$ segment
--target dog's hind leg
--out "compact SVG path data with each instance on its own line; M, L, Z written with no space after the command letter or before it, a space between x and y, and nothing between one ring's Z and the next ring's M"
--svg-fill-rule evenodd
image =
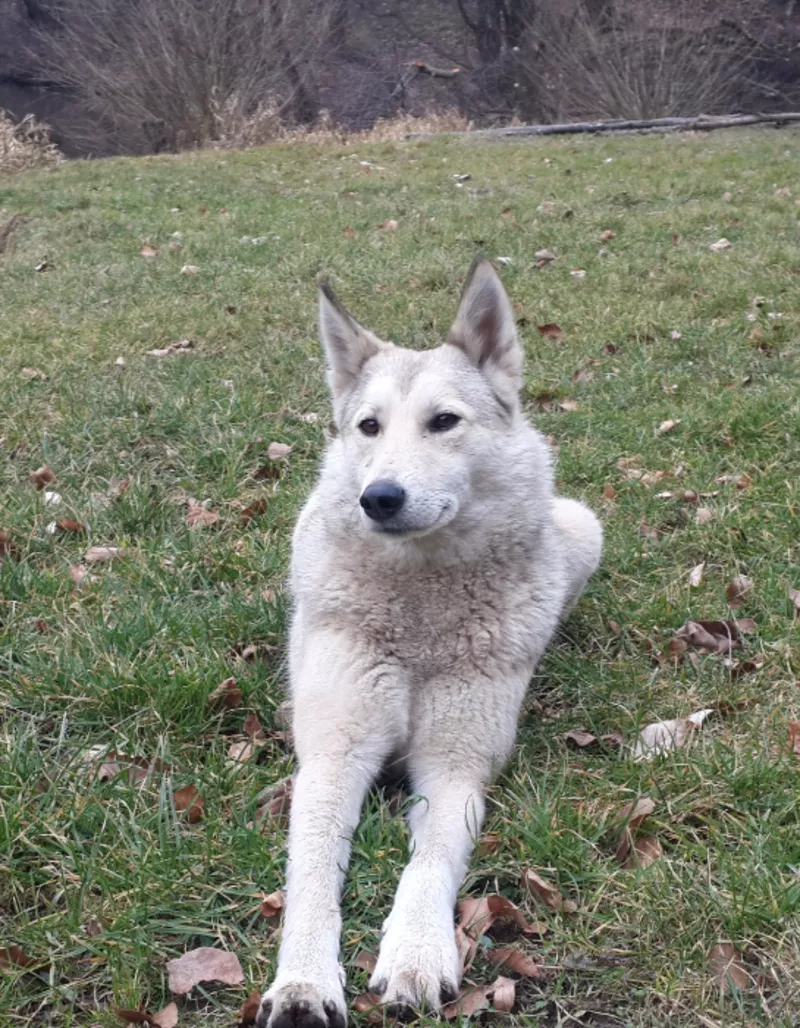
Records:
M556 497L553 502L552 515L553 523L561 539L567 582L566 598L562 612L562 619L567 617L576 604L588 581L600 563L603 545L603 529L596 515L587 507L578 501L564 497Z
M260 1028L344 1028L346 1010L339 956L341 926L340 895L350 852L350 839L358 821L364 796L403 730L400 697L403 689L387 668L363 667L364 657L330 633L307 642L298 681L293 683L294 729L299 768L294 784L290 821L286 908L276 977L263 997L256 1023Z

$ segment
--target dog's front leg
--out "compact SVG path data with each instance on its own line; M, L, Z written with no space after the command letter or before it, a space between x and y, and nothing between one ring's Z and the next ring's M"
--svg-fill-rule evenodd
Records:
M518 710L528 677L525 673L513 681L435 682L426 686L415 714L408 762L413 790L419 797L408 816L413 838L413 853L402 875L390 916L385 923L378 962L369 985L394 1007L435 1010L455 996L462 977L454 930L454 909L459 889L483 821L485 806L484 792L494 772L505 762L515 739Z
M394 714L393 702L398 688L387 669L359 669L359 658L336 640L329 639L312 642L293 690L295 743L300 767L294 784L290 822L285 915L275 980L264 995L256 1023L261 1028L342 1028L347 1018L339 956L341 924L340 895L350 852L350 838L357 824L363 799L402 728Z

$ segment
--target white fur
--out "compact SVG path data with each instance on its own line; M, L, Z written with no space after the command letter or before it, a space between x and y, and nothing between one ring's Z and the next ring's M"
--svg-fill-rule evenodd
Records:
M409 817L414 844L384 934L371 986L391 1003L436 1009L459 984L460 973L453 928L453 909L484 815L484 790L512 752L521 702L531 675L559 621L574 605L601 556L602 530L593 513L576 501L555 497L548 445L523 417L518 400L522 358L509 302L491 264L477 263L470 274L448 343L432 351L412 352L381 342L356 323L327 292L321 299L321 329L339 434L327 450L319 482L299 518L294 535L291 579L295 607L290 642L290 670L298 770L291 812L286 914L276 979L263 998L259 1023L274 1028L313 1028L344 1023L346 1010L339 956L341 921L339 900L352 837L366 792L387 761L402 763L419 798ZM365 486L387 477L405 488L406 504L388 527L370 520L358 504ZM462 419L448 431L432 431L432 418L445 411ZM367 435L358 428L366 417L380 423L378 435Z

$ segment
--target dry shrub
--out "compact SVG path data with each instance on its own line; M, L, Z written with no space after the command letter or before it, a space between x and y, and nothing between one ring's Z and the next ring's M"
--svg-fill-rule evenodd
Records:
M309 127L288 125L281 118L281 106L278 101L262 102L251 114L234 98L222 105L217 113L218 122L214 140L209 145L218 149L241 150L283 142L302 142L318 144L392 141L402 139L409 133L426 132L470 131L472 124L461 111L453 109L433 110L417 116L403 112L390 119L380 119L368 130L352 131L334 122L327 111L323 110L315 123Z
M26 115L20 122L15 122L6 111L0 110L0 174L12 174L33 168L52 167L64 159L57 147L50 139L50 127L38 121L31 115Z

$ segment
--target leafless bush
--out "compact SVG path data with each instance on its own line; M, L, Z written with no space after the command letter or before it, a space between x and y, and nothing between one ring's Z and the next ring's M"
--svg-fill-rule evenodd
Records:
M566 18L554 4L542 10L526 32L525 44L514 56L515 88L527 116L546 121L576 118L619 119L644 119L677 115L715 114L737 109L747 100L751 47L740 39L720 34L718 24L704 23L686 6L659 11L640 0L619 0L601 18L582 0Z
M274 106L281 120L305 123L315 120L319 112L311 64L330 30L329 6L308 0L64 0L55 12L58 30L49 29L44 40L51 79L80 99L96 118L99 137L113 135L127 152L174 150L206 144L218 138L221 126L235 108L238 118L254 118L262 105Z
M0 175L16 173L28 169L54 166L64 159L55 144L51 142L49 126L35 120L32 115L28 115L19 122L15 122L5 111L0 110Z

